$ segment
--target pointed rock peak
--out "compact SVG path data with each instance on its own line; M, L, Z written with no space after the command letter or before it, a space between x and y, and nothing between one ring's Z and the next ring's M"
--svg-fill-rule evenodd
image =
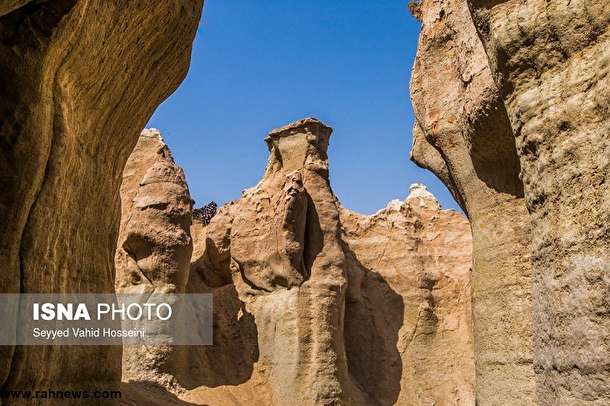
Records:
M298 170L306 167L314 169L327 161L327 152L330 135L333 129L315 118L306 118L271 131L265 139L271 154L270 167L285 170Z
M383 211L399 211L401 210L404 203L404 202L398 199L393 199L388 203L386 207L378 211L375 215Z
M406 202L412 202L419 201L420 206L427 206L431 205L437 207L435 208L440 208L440 204L436 198L433 194L429 192L426 186L420 183L415 183L410 186L410 193L406 199Z
M141 136L158 140L162 142L164 142L164 141L159 130L155 128L146 128L142 130L141 135Z

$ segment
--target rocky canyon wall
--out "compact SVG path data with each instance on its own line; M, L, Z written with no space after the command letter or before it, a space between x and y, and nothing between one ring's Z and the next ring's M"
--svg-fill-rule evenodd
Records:
M465 1L428 2L421 4L420 15L423 24L411 84L411 93L417 120L414 132L413 161L431 169L448 185L470 219L473 236L473 309L478 400L482 405L503 404L507 398L518 404L535 404L532 340L531 265L529 257L529 221L519 174L520 166L516 153L514 137L498 89L493 80L483 47L479 40Z
M76 0L30 1L1 0L0 8L0 261L2 268L0 287L2 293L15 292L112 292L114 288L114 251L120 218L119 189L123 167L144 125L156 106L174 90L186 74L192 42L201 12L202 0L174 0L94 1ZM45 388L79 389L114 388L120 380L120 349L113 347L3 347L0 359L0 382L3 389Z
M305 119L271 132L266 140L271 154L262 180L254 187L243 192L242 198L223 206L207 226L195 218L191 231L195 245L186 292L214 294L214 346L174 348L172 356L185 361L169 370L174 386L169 388L186 402L229 405L263 404L276 405L338 404L355 405L429 404L448 405L472 405L474 401L474 367L470 311L471 238L467 221L455 211L443 210L423 186L416 186L407 201L395 202L373 216L363 216L340 207L329 185L327 151L331 129L315 119ZM124 185L139 186L125 179Z
M609 118L610 3L594 1L530 0L497 0L441 1L425 0L414 8L423 25L411 87L417 122L412 157L417 163L434 171L454 193L471 220L474 242L473 299L477 369L477 400L482 404L518 404L567 405L604 404L610 402L608 291L610 194L607 184L610 163Z
M530 214L532 235L531 250L535 273L533 290L535 363L538 379L539 403L545 405L601 404L610 403L610 228L610 190L608 186L610 166L610 4L606 1L544 1L540 0L491 2L472 0L471 6L477 27L485 46L495 80L502 89L502 98L516 139L518 156L521 163L526 205Z

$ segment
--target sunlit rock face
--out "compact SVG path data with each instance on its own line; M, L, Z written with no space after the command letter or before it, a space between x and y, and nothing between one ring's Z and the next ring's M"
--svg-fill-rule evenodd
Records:
M244 191L241 198L222 207L207 226L195 221L192 228L194 251L186 292L206 292L214 294L214 346L188 349L187 366L175 372L176 380L186 390L183 399L212 404L316 405L321 404L380 405L428 403L470 405L473 401L474 374L469 291L471 255L471 241L467 222L460 214L440 209L437 201L423 186L415 186L406 202L395 202L374 216L363 216L341 208L329 185L327 152L331 129L316 119L307 118L273 131L266 138L270 153L264 177L255 187Z
M157 105L172 92L185 76L189 63L191 47L201 10L202 0L116 0L96 1L74 0L35 1L2 0L0 4L0 248L0 291L5 292L112 292L114 288L114 255L120 218L119 189L124 165L143 127ZM3 389L45 388L116 389L120 378L120 349L115 347L3 347L0 357L0 380Z
M503 404L507 398L518 404L602 404L610 402L608 362L610 325L608 314L609 193L606 184L610 165L608 79L610 5L606 2L587 1L575 3L558 0L440 1L425 0L416 8L423 25L411 87L417 120L412 156L420 165L430 168L449 186L471 220L474 242L473 297L475 344L477 363L477 397L481 404Z
M176 165L168 147L156 129L146 129L142 133L124 169L121 190L121 224L116 255L117 274L115 283L117 292L131 294L174 293L183 293L187 282L192 252L192 240L190 236L190 230L192 219L192 202L182 168Z
M115 258L116 272L116 293L129 297L139 297L141 303L152 303L166 300L163 294L184 293L189 273L193 245L190 233L192 213L192 202L183 171L174 161L170 151L157 129L144 129L125 166L121 188L121 223ZM175 386L171 373L179 362L169 346L149 345L142 344L123 347L122 377L123 381L138 383L144 382L155 383L168 388ZM141 327L159 334L171 335L171 329L178 327L167 323L147 323Z
M610 170L610 103L610 3L603 1L570 2L557 0L499 1L473 1L471 5L496 83L503 89L502 98L516 138L527 206L530 213L532 236L531 249L535 272L533 295L535 303L534 310L535 368L538 374L538 389L541 405L610 403L610 318L608 301L610 288L610 190L607 183Z
M345 316L345 337L349 369L354 379L381 405L474 405L474 361L471 307L471 278L472 242L468 222L461 214L451 210L442 210L434 196L422 184L414 184L406 201L394 200L385 208L370 216L364 216L342 208L340 216L348 255L348 285Z
M331 129L317 120L308 118L273 131L266 138L270 153L264 177L255 187L244 191L242 198L221 208L195 243L195 252L201 252L200 258L194 258L188 290L213 291L218 324L215 333L217 347L199 349L192 368L209 369L202 375L187 374L185 386L200 386L196 394L207 402L228 396L227 390L206 388L234 382L241 384L237 397L244 405L252 401L278 405L331 404L366 404L365 394L355 386L349 375L343 338L347 264L341 236L338 207L328 181L327 150ZM240 347L239 341L251 340L241 345L243 354L226 354ZM261 390L250 394L251 386L260 386ZM203 250L196 247L205 243Z

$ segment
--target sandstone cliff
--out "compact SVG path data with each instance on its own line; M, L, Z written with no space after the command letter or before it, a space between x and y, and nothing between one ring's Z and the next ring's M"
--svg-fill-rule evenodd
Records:
M464 0L422 3L420 14L423 24L411 84L411 93L417 120L414 135L412 159L436 173L448 186L469 217L473 235L473 308L478 400L483 404L503 404L507 398L519 404L535 404L532 344L531 266L528 249L530 237L528 215L519 178L520 166L516 153L514 137L498 88L493 81L484 51Z
M470 313L470 237L467 222L457 213L440 210L434 198L424 194L410 197L405 203L395 203L370 218L340 208L328 182L327 148L331 129L315 119L305 119L274 131L267 138L270 155L265 175L258 185L243 192L242 198L222 207L207 227L197 221L193 226L194 252L187 292L211 292L214 296L214 346L188 349L188 368L175 371L177 383L189 391L181 396L186 400L211 404L248 404L293 405L320 404L373 405L409 404L472 405L474 376Z
M474 242L473 296L478 402L487 405L504 405L508 398L515 404L565 405L610 403L610 373L608 367L610 320L608 315L610 211L607 178L610 166L609 115L610 3L601 1L522 0L425 0L416 7L423 24L411 87L417 120L412 158L421 165L432 169L452 190L471 220Z
M202 0L150 0L118 1L55 0L51 1L0 0L0 191L0 292L112 292L114 288L113 260L120 215L119 189L123 167L151 113L181 82L188 68L191 46L201 11ZM112 388L118 385L120 374L120 349L112 347L19 347L14 349L3 347L0 356L0 384L3 389L75 388L79 389Z

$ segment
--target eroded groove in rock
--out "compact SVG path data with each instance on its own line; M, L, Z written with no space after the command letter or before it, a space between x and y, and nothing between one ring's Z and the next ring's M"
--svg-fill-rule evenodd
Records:
M535 272L533 296L535 301L534 312L535 361L538 378L539 403L545 405L570 404L610 404L610 321L608 300L610 288L610 229L610 194L608 186L610 167L610 4L606 1L516 0L493 1L469 0L479 33L484 43L496 83L503 91L501 95L516 138L521 167L527 207L530 213L532 236L531 249Z
M1 2L0 11L7 14L0 17L0 124L0 173L0 263L4 264L0 284L2 292L112 292L114 280L113 258L119 219L119 187L123 166L142 128L155 107L175 89L185 75L189 62L191 46L203 1L102 1L62 0L42 2ZM120 350L115 348L19 347L11 364L11 354L2 353L3 389L44 388L69 388L75 386L79 389L110 388L118 386L120 369ZM61 365L81 365L78 373ZM43 372L39 365L48 365Z
M416 163L432 169L451 189L470 219L473 237L473 305L477 390L477 400L484 405L503 405L508 398L519 404L536 404L532 344L531 264L529 256L530 224L519 177L520 167L512 129L497 86L494 82L483 46L479 39L465 0L423 1L420 7L422 29L411 84L411 91L418 127L424 135L415 137L412 158Z

